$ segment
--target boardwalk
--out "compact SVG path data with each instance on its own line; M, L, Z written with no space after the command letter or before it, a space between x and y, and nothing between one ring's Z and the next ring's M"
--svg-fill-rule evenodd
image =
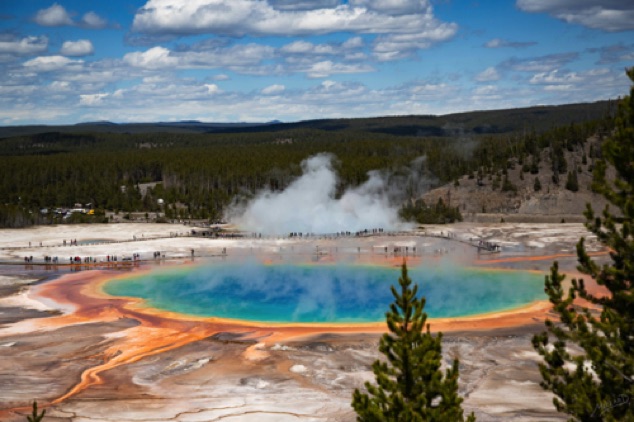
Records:
M370 229L361 231L320 234L304 233L291 233L285 236L264 235L260 233L226 232L216 231L205 228L196 228L178 232L171 232L167 235L134 235L130 238L117 240L95 239L64 240L44 243L38 242L13 246L5 246L0 249L15 257L10 259L0 259L0 265L27 265L101 267L124 267L143 262L154 262L172 259L215 258L231 255L269 251L274 243L285 242L279 248L278 253L293 254L301 250L302 254L333 255L370 253L394 256L420 256L424 251L415 247L397 245L385 246L369 245L365 242L356 246L351 246L355 239L364 240L394 239L399 240L423 238L433 238L456 242L476 248L479 253L496 253L501 251L499 245L479 239L468 238L455 232L442 230L388 231L381 229ZM306 245L316 241L333 241L335 246L324 246L316 245L313 251L306 252ZM237 242L245 241L245 245L234 246L228 253L227 243L218 244L219 239ZM341 241L341 248L336 246ZM186 239L191 239L190 245ZM156 245L156 250L150 249ZM253 246L244 246L248 243ZM296 245L296 251L292 245Z

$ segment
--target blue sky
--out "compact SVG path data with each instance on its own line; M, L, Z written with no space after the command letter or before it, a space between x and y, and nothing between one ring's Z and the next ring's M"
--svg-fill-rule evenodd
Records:
M102 120L118 122L176 121L193 119L211 122L258 121L421 114L443 114L466 111L582 102L613 98L626 94L630 83L623 70L634 64L634 1L630 0L248 0L114 0L105 1L61 0L56 2L33 0L0 0L0 125L33 124L63 124Z

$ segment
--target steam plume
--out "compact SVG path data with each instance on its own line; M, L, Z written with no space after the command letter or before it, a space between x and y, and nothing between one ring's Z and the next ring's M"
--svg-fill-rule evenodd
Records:
M336 198L337 175L332 166L333 155L322 153L306 159L301 163L303 174L295 180L282 192L262 191L246 204L232 206L227 215L228 219L244 230L269 234L285 234L296 232L321 234L348 231L354 232L366 229L381 228L385 230L395 230L407 227L407 223L402 222L398 215L398 207L391 205L388 195L387 178L376 171L368 172L369 179L360 186L346 190L340 198Z

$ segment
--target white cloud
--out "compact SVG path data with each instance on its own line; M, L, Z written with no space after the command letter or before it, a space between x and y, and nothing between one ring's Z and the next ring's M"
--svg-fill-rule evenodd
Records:
M137 52L127 53L122 60L131 66L149 69L157 69L177 66L179 60L174 57L170 57L170 50L163 47L158 46L150 49L144 52Z
M439 41L438 34L442 33L441 41L455 34L458 25L442 23L433 16L431 8L427 1L392 0L388 2L401 5L390 12L377 1L364 1L364 7L357 7L351 4L332 4L328 2L315 2L318 8L292 11L277 9L267 2L259 0L192 0L185 2L174 0L150 0L136 13L133 24L133 30L153 34L171 34L178 35L208 33L233 36L252 35L303 35L342 32L385 34L395 33L406 34L414 34L429 41ZM407 9L408 13L399 14Z
M222 90L215 84L205 84L205 86L207 89L209 94L216 94L222 92Z
M574 86L569 84L565 84L567 85L550 85L544 86L544 90L547 91L570 91L574 89Z
M305 54L310 53L314 50L315 46L314 44L303 40L298 40L284 46L280 48L281 53L301 54Z
M371 66L363 64L352 64L334 63L330 60L317 62L311 65L305 71L310 78L322 78L327 77L333 74L342 74L361 73L370 72L374 70Z
M579 57L579 53L565 53L553 54L544 56L523 58L522 59L514 58L509 59L501 63L502 67L508 68L519 71L532 72L548 72L559 68L562 66L575 60Z
M326 56L335 56L346 61L361 61L367 59L367 55L361 50L364 45L362 37L353 37L341 43L316 44L303 40L298 40L285 45L279 48L277 52L285 57L287 63L304 65L324 60Z
M230 77L228 75L224 74L213 75L212 79L216 81L225 81L230 79Z
M414 51L428 48L435 43L447 40L454 36L457 31L457 24L446 24L442 23L423 31L412 33L383 35L377 38L374 43L373 52L376 58L381 61L389 61L403 58L413 53Z
M102 104L103 100L110 95L107 93L98 93L96 94L84 94L80 95L80 105L87 106L96 106Z
M485 86L481 86L474 89L473 92L475 95L486 96L494 95L498 93L498 90L496 86L491 85L487 85Z
M412 102L421 102L437 104L455 95L458 89L456 86L443 83L418 83L411 85L407 85L404 87L404 92L408 94L407 99ZM400 93L397 91L390 95L393 97L399 97Z
M487 48L502 48L506 47L515 48L523 48L538 44L535 42L525 42L511 41L499 38L495 38L490 40L483 45Z
M267 87L261 90L262 94L268 95L272 95L279 94L285 90L285 85L275 84Z
M595 68L597 69L592 69L588 71L585 72L585 75L592 76L590 77L606 75L610 73L610 70L606 68Z
M49 88L53 91L69 91L71 87L69 82L67 81L54 81L49 84Z
M431 13L431 6L427 0L350 0L349 2L352 6L365 8L392 15L399 15L417 13Z
M107 20L102 18L94 12L92 11L85 13L81 21L82 26L93 29L104 29L107 25Z
M274 9L295 11L300 10L307 10L319 8L329 8L334 7L340 4L340 0L269 0L269 2Z
M547 13L557 18L565 21L569 23L578 24L591 28L612 32L634 30L634 2L626 0L517 0L517 7L526 12L539 13Z
M151 84L164 83L168 82L172 79L164 75L151 75L153 76L149 76L142 78L143 83L147 84Z
M67 56L83 56L90 55L94 53L94 48L90 40L81 39L83 40L72 41L68 41L64 42L60 51L61 54Z
M80 65L84 62L80 60L73 60L63 56L56 55L54 56L41 56L27 61L23 63L23 66L27 68L36 72L46 72L58 70L70 66L76 65Z
M596 48L590 48L586 51L593 53L600 53L600 59L596 64L606 64L617 63L623 61L634 61L634 44L625 45L621 43L617 44L609 45Z
M304 2L304 6L295 8L287 1L271 3L263 0L192 0L185 2L174 0L149 0L134 16L133 31L156 37L167 36L180 36L205 33L235 37L248 36L305 36L343 32L361 34L376 34L381 35L374 41L373 54L380 61L395 60L412 55L418 50L428 48L435 44L452 38L458 30L458 24L441 21L434 17L431 4L426 0L356 0L348 3L320 1ZM367 58L359 49L363 48L364 42L360 36L355 36L342 43L315 44L305 40L293 41L279 49L282 54L342 55L344 50L348 50L345 60L363 60ZM304 8L310 4L312 8Z
M39 90L39 87L35 85L11 85L7 86L0 86L0 96L8 98L9 97L27 97L33 94Z
M17 40L0 40L0 53L5 53L21 55L27 55L40 53L46 51L48 44L48 38L45 36L30 36Z
M519 87L502 87L485 84L474 88L466 81L462 84L434 80L378 89L373 89L361 83L322 80L304 88L285 89L281 95L266 94L261 90L246 92L238 90L224 91L213 83L188 77L180 79L176 73L138 70L121 62L106 63L94 62L79 66L69 65L54 74L54 78L46 85L37 84L38 74L23 68L23 79L9 74L12 85L0 89L0 122L25 123L53 123L95 120L130 121L167 121L193 119L212 121L268 121L276 119L290 121L319 117L325 118L419 114L439 114L481 109L495 109L543 104L558 104L614 98L627 90L630 84L621 70L591 69L576 72L577 77L584 79L576 83L546 84L541 85L525 84ZM130 81L124 90L107 82ZM565 72L550 80L562 82L566 81Z
M505 41L499 38L494 38L486 43L485 46L485 47L490 48L498 48L503 46L504 42Z
M321 87L326 90L329 90L334 87L341 88L343 87L343 85L334 81L330 80L326 80L321 83Z
M42 9L37 12L34 19L37 24L44 26L60 26L71 25L73 24L72 20L70 16L64 7L56 3L55 2L52 6L46 9Z
M363 47L364 43L362 38L358 36L350 38L349 39L342 43L342 45L341 45L343 49L354 49Z
M62 6L56 3L54 3L50 8L38 10L33 20L40 25L52 27L76 25L68 11ZM104 29L107 25L107 20L101 17L91 10L85 14L77 24L82 27L90 29Z
M535 74L529 81L532 84L567 84L580 82L584 79L574 72L563 74L559 74L559 70L554 70L550 72L544 72Z
M500 75L494 67L489 67L477 75L474 79L479 82L483 82L496 81L500 79Z
M198 50L172 51L166 48L158 46L143 52L135 52L126 54L123 58L124 62L131 66L150 70L167 69L221 68L225 68L236 71L246 73L253 71L253 67L261 65L262 61L273 56L274 48L269 46L251 43L252 44L239 44L227 47L221 46L213 46L208 49Z
M65 72L57 75L57 78L63 80L81 84L84 86L102 86L106 84L123 80L139 77L140 75L129 68L118 66L112 67L108 65L97 62L93 62L79 66L73 65L68 67Z
M50 107L43 109L32 104L28 104L16 106L16 104L12 104L7 107L3 107L0 103L0 122L6 125L17 124L24 122L57 122L61 119L68 118L71 113L67 107Z

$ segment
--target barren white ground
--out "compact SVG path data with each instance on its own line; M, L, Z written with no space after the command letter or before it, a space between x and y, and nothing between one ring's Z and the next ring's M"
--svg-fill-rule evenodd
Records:
M238 339L209 339L116 368L104 374L104 382L50 408L45 421L334 421L355 421L350 405L352 391L373 379L370 365L378 356L376 335L326 335L280 345L267 346L262 360L245 357L245 349L253 344ZM311 239L293 240L286 238L211 239L187 236L194 227L180 225L131 223L127 224L59 226L0 231L0 262L22 263L25 256L32 256L34 264L42 261L45 256L57 256L63 264L72 256L91 257L100 262L116 254L119 260L137 253L143 260L152 260L154 251L160 251L169 259L189 259L193 248L197 257L232 256L280 252L313 254L316 248L329 253L372 255L386 248L417 246L420 253L435 254L453 243L431 237L398 236L363 239ZM99 351L133 325L131 321L99 326L71 326L49 333L26 330L29 313L54 311L57 305L34 300L26 287L0 300L0 316L21 309L28 314L0 327L0 410L27 405L36 398L45 403L64 393ZM460 392L465 396L465 411L475 411L479 421L536 420L566 420L554 411L551 395L541 389L537 364L539 360L530 343L531 336L544 327L535 325L487 332L467 332L446 334L442 352L447 363L457 356L461 359ZM572 254L579 237L589 235L581 224L501 224L477 225L464 223L450 226L428 226L417 234L450 236L467 242L482 239L502 245L505 256ZM32 280L29 269L13 266L0 266L0 286L28 285ZM25 417L13 412L7 420L23 421ZM590 250L600 249L590 235ZM63 246L64 239L69 244L72 238L79 246ZM552 261L546 261L539 266L545 272Z

